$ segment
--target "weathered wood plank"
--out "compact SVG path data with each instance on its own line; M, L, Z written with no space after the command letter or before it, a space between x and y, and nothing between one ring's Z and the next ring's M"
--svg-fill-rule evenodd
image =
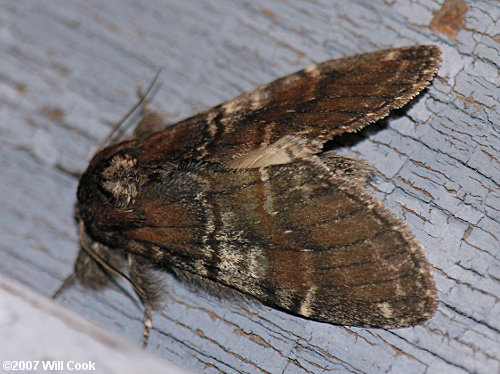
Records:
M97 326L80 315L54 303L50 300L0 275L0 338L2 342L0 353L0 363L3 373L12 371L25 373L30 372L86 372L109 373L133 373L156 372L178 374L188 372L144 351L132 343Z
M0 272L44 295L50 295L70 271L79 245L72 216L77 177L113 122L117 120L134 104L136 84L147 85L158 67L164 66L163 83L152 104L175 121L258 85L322 60L378 49L421 43L436 44L442 48L444 60L437 79L420 98L382 124L374 124L339 148L339 152L371 161L380 174L374 182L375 194L407 222L424 247L435 270L440 300L438 314L423 326L389 331L339 327L304 320L260 305L248 305L238 301L221 301L191 290L166 274L169 291L165 310L156 314L150 349L179 364L204 372L248 373L253 372L318 372L332 370L357 373L492 373L500 371L499 202L499 97L498 81L500 18L499 2L447 0L356 1L342 2L285 0L230 1L226 0L65 1L0 0L0 197L1 215ZM140 344L142 307L115 288L96 294L76 285L61 296L60 303ZM450 16L449 9L461 10Z

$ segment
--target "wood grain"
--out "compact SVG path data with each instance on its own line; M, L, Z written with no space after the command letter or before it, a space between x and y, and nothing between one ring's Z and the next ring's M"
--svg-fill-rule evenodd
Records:
M352 155L371 162L380 175L373 182L376 196L406 222L424 247L434 270L440 300L437 315L424 325L412 328L388 330L337 327L304 320L263 306L219 299L191 290L167 275L166 309L154 315L155 326L148 349L192 370L209 373L312 373L335 370L350 373L495 373L500 369L499 204L499 119L498 76L499 55L498 2L465 1L469 11L459 15L464 21L453 22L453 39L446 32L446 25L429 29L443 2L425 0L332 2L325 0L304 1L155 0L110 2L87 0L39 2L32 0L0 0L0 207L0 273L49 297L70 272L78 249L76 227L72 218L77 178L109 129L135 102L136 84L145 87L163 65L162 85L151 105L174 121L182 119L264 83L319 61L385 48L416 44L437 44L443 51L443 64L431 87L412 103L383 122L371 126L356 136L342 137L334 146L341 154ZM94 293L76 285L63 294L59 302L110 330L117 331L140 346L143 313L139 303L116 288Z

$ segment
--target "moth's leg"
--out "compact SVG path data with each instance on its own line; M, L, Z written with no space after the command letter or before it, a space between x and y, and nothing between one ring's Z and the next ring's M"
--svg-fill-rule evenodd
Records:
M84 286L95 290L99 290L109 285L112 278L108 270L107 270L93 258L89 254L85 249L81 248L75 261L73 272L65 279L61 285L52 296L53 299L57 298L60 294L76 280L77 280ZM125 259L124 255L120 252L112 249L98 242L94 242L90 245L93 251L99 255L111 267L117 269L122 269L124 265Z
M79 281L86 287L98 290L108 286L112 278L110 272L106 269L93 258L83 249L81 249L75 262L74 270ZM125 262L125 258L122 252L115 249L112 249L98 242L93 242L91 245L93 251L102 257L106 263L111 267L118 270L123 269Z
M86 279L90 279L86 276L93 271L96 270L95 265L97 265L93 259L81 248L78 253L77 258L74 263L73 272L65 279L57 290L52 294L52 299L56 299L63 292L77 279L85 281ZM99 288L99 285L104 286L106 282L107 276L105 281L102 277L101 269L97 269L95 273L97 282L93 288Z
M150 262L140 256L129 254L129 258L130 278L138 295L140 298L144 306L144 312L143 323L144 327L143 338L143 348L147 346L151 328L152 328L152 310L163 306L162 298L162 294L164 290L163 284L160 278L159 278Z
M76 278L76 273L73 271L62 283L60 287L52 294L51 298L54 299L58 298L60 294L62 294L63 291L71 285Z

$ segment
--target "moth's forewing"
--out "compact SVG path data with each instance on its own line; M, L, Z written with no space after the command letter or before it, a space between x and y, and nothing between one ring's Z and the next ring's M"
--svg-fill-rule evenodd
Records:
M315 65L255 89L174 125L173 132L159 133L148 139L149 157L164 157L165 150L172 149L172 155L178 160L191 158L224 161L231 160L254 149L266 146L275 142L285 135L295 135L311 141L325 141L345 132L353 132L384 117L392 110L401 107L420 92L427 85L434 75L440 62L440 49L435 46L422 45L379 51L329 61Z

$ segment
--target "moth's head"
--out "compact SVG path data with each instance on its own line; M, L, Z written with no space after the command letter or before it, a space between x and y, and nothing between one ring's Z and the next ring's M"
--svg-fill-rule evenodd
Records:
M138 166L138 158L142 151L140 141L133 139L115 144L105 148L97 153L90 162L88 167L80 179L77 194L77 205L78 215L84 222L86 228L92 236L105 242L111 240L117 226L134 226L137 219L130 208L134 203L141 183L143 183Z

